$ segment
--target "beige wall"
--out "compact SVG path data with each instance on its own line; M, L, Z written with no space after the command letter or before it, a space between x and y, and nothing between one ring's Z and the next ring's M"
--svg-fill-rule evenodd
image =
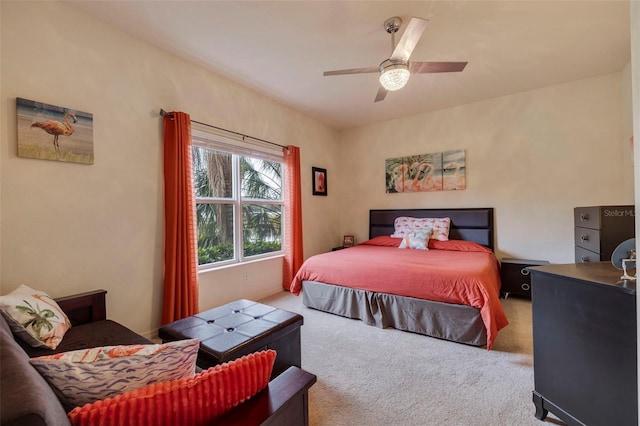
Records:
M632 90L632 65L630 61L621 73L621 94L623 110L622 123L622 132L623 154L626 159L626 167L630 167L631 173L625 173L624 178L625 191L629 191L635 194L634 173L634 151L631 140L633 133L633 113Z
M311 165L327 168L330 176L337 164L337 132L291 109L105 25L64 4L49 2L1 2L2 45L0 138L1 220L0 292L4 294L23 283L57 296L98 288L108 289L108 315L146 335L159 326L162 285L162 143L159 109L187 111L193 119L286 145L291 144L301 146L305 255L322 252L334 245L338 232L337 198L331 191L328 197L311 197ZM19 158L16 154L16 96L93 113L95 165L85 165ZM282 258L200 275L202 309L240 297L257 299L281 290Z
M495 207L497 256L548 260L555 263L574 261L573 208L579 206L633 203L633 168L627 138L623 141L622 128L624 112L631 104L625 105L622 98L622 72L511 95L425 114L395 120L342 132L341 177L346 182L340 195L345 213L341 217L342 232L353 232L359 241L367 237L367 210L374 208L400 208ZM467 158L467 190L455 191L391 194L385 193L384 159L453 149L465 149Z

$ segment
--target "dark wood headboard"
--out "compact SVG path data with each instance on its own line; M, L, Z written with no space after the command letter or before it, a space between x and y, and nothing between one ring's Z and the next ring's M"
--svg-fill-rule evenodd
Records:
M449 217L452 221L449 235L450 239L473 241L494 250L494 208L454 208L452 209L423 209L381 210L370 210L369 231L369 239L382 235L391 235L394 231L394 222L397 217L403 216L421 218L442 218Z

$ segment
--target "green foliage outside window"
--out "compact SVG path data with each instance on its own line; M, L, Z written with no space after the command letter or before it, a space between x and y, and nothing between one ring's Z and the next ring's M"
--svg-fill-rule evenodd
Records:
M234 259L234 208L242 208L242 223L243 257L247 257L281 250L282 192L282 163L247 157L239 157L240 187L240 200L251 200L239 205L233 197L233 168L234 155L194 146L192 151L193 165L193 181L196 198L196 210L198 233L198 257L200 265Z
M199 264L207 264L232 259L233 257L233 244L222 244L210 247L198 247L198 254ZM281 244L279 241L267 242L261 241L263 242L249 243L244 243L244 256L250 256L277 251L281 250Z

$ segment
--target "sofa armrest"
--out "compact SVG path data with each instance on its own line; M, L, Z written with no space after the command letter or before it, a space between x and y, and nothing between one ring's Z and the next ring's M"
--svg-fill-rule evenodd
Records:
M61 308L67 315L73 326L79 325L92 322L106 319L106 295L107 291L102 289L74 295L62 297L55 300Z
M211 426L259 426L305 426L309 424L308 417L308 390L316 381L316 376L297 367L292 366L278 376L272 379L266 388L213 422Z

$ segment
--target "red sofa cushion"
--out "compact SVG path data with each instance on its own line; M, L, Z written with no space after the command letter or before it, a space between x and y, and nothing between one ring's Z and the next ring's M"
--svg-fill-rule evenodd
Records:
M206 370L193 377L151 385L76 408L69 413L69 419L74 426L94 425L107 426L181 425L185 426L202 424L212 420L251 397L268 385L276 354L272 349L247 355L233 361Z

